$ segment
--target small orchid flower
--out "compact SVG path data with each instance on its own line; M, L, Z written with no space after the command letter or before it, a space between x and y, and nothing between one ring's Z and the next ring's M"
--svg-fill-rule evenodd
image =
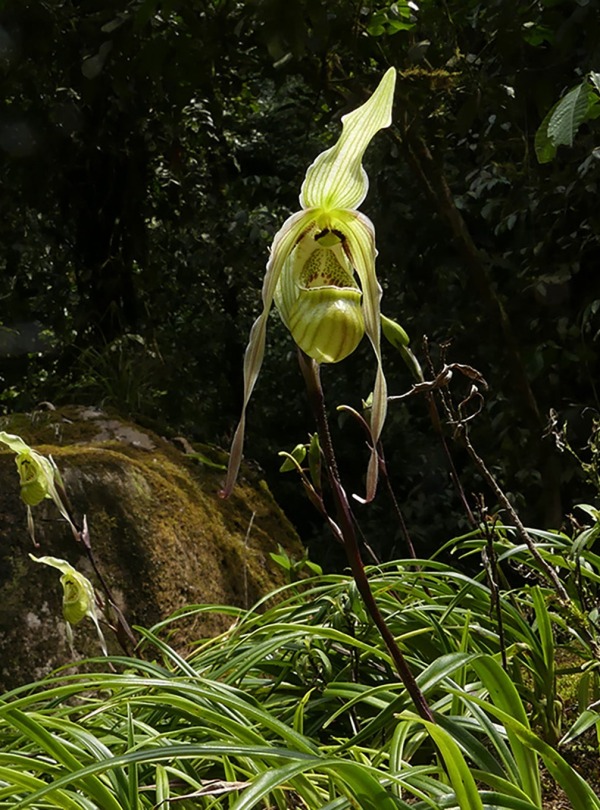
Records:
M368 178L361 164L368 144L379 130L390 125L396 73L391 67L383 77L373 95L360 107L342 118L342 134L335 145L318 156L308 170L300 194L301 210L289 217L274 238L262 288L263 310L252 327L244 361L244 399L241 418L232 443L228 472L222 495L227 498L234 487L242 457L247 405L258 377L264 355L268 314L274 301L282 319L300 349L319 363L336 363L354 351L365 333L371 341L377 364L370 422L372 449L367 475L366 500L372 500L376 490L378 466L376 448L386 416L387 389L382 367L380 344L380 307L381 289L375 273L376 248L374 227L368 218L357 210L368 192Z
M30 534L35 544L33 523L31 507L37 505L46 498L53 500L62 515L69 524L77 537L77 530L72 521L65 503L64 487L60 473L52 457L46 457L34 450L22 440L19 436L0 431L0 442L8 446L16 455L16 463L20 481L21 491L21 497L27 507L27 520Z
M96 605L96 599L93 586L89 580L63 559L48 556L38 557L28 554L32 561L58 569L62 574L60 580L63 590L63 615L66 621L67 635L70 647L73 648L72 626L77 625L87 616L92 620L96 628L104 655L108 654L105 640L100 625Z

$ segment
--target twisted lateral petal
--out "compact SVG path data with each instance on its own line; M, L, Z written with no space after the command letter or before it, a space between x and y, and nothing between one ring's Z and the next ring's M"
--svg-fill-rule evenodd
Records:
M373 226L369 219L361 213L348 211L339 213L339 217L347 221L344 230L349 257L359 277L363 293L363 313L366 332L372 344L377 363L377 368L373 394L370 427L373 441L367 474L365 502L369 502L374 498L378 479L378 461L377 446L385 420L387 411L387 386L383 371L380 341L380 303L382 292L375 273L375 260L377 253L375 246L375 235Z
M366 149L375 134L381 129L390 126L396 75L396 69L390 67L371 96L361 107L342 117L343 131L335 146L319 155L309 168L301 190L300 201L303 208L317 207L324 210L341 209L356 209L364 199L368 190L368 178L362 166L362 159Z
M272 304L276 286L285 263L302 234L310 225L315 216L313 211L300 211L289 217L275 236L263 283L262 292L263 310L253 324L244 358L244 396L241 416L232 443L226 479L223 488L219 494L223 497L229 497L235 484L242 458L247 406L258 377L264 356L267 321Z

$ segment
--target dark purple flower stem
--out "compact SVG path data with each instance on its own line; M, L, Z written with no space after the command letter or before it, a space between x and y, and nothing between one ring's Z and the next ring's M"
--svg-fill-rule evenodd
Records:
M382 637L391 656L399 676L412 700L418 713L424 720L435 722L430 708L409 667L394 637L378 607L370 586L361 555L351 508L345 491L341 483L327 418L319 365L299 349L298 352L300 367L305 380L310 404L316 420L321 448L324 457L338 524L351 571L366 608Z

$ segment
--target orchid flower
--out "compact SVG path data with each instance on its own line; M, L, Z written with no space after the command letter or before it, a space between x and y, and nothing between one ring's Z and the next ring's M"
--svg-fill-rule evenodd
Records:
M48 556L38 557L28 554L32 561L58 569L62 574L60 580L63 590L63 616L66 621L67 635L70 647L73 647L72 625L77 625L87 616L92 620L96 628L104 655L108 654L105 640L100 625L96 605L96 599L92 583L84 576L63 559Z
M369 143L379 130L390 125L396 73L391 67L383 77L373 95L360 107L342 118L342 134L335 145L318 156L308 170L300 194L301 210L289 217L274 238L262 288L263 309L252 327L244 361L244 399L241 417L232 444L228 472L222 494L225 498L232 492L239 470L242 456L247 406L258 377L264 355L267 321L273 301L299 349L319 363L334 363L343 359L356 349L365 332L372 345L377 364L370 423L372 446L367 476L366 501L373 499L377 484L378 465L376 448L386 416L387 393L380 348L380 307L381 289L375 273L376 248L374 227L368 218L357 210L368 192L368 178L362 166L362 159Z
M22 440L19 436L0 431L0 442L8 446L16 455L16 463L20 481L21 491L21 497L27 507L27 520L30 534L35 544L33 523L31 507L37 505L46 498L52 499L62 515L69 524L76 537L77 530L72 521L65 503L65 498L61 494L64 490L64 485L58 469L51 456L47 458L34 450Z

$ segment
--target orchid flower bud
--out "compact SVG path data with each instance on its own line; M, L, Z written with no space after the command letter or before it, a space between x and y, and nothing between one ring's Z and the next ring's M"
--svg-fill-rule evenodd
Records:
M409 346L410 340L409 336L402 326L392 319L382 314L381 316L382 330L384 335L391 345L400 350Z

